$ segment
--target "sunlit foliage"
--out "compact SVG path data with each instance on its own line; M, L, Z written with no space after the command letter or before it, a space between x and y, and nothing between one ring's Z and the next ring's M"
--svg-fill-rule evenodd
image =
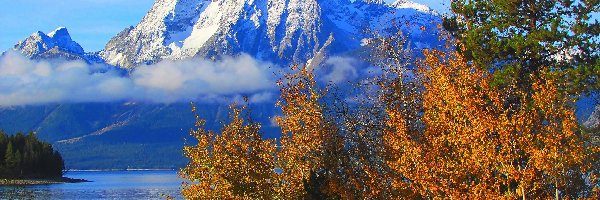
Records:
M396 46L403 44L380 40L379 47L387 52L380 76L364 82L365 88L358 88L358 97L352 103L330 91L331 85L324 89L317 84L314 72L310 68L294 66L278 83L281 95L276 106L281 109L281 115L275 119L282 131L279 142L260 139L260 124L251 122L245 107L231 106L231 118L220 133L203 130L204 121L198 117L196 127L191 133L198 141L198 145L184 148L190 163L180 174L189 181L183 185L183 196L193 199L455 199L575 199L582 198L597 199L600 192L598 178L598 144L588 139L590 134L580 130L574 116L574 102L576 98L563 88L565 83L556 79L561 72L547 69L528 75L529 87L523 87L523 82L513 78L499 87L495 83L495 72L478 66L464 57L463 53L450 50L424 50L423 58L412 61Z
M573 110L574 98L560 88L553 71L544 71L537 75L531 74L532 88L520 88L517 81L499 88L492 85L493 74L466 60L461 53L450 51L426 50L414 70L408 70L400 57L383 69L383 75L370 82L371 89L362 90L366 93L377 87L377 92L355 105L350 105L338 96L327 96L327 90L318 87L312 70L297 66L279 82L281 95L277 105L283 112L276 120L282 131L280 142L260 139L260 124L251 121L245 107L231 106L230 121L219 133L203 130L204 121L198 117L195 129L190 132L198 141L198 145L184 148L190 163L180 174L189 181L183 185L183 196L193 199L367 199L408 198L501 199L598 198L598 145L587 138L589 134L579 131Z
M247 110L246 106L239 107L235 105L231 105L230 120L218 134L211 131L207 131L203 128L205 121L197 115L196 122L196 128L189 132L198 140L198 144L194 146L187 146L184 150L185 154L190 160L189 164L180 172L180 176L188 181L184 183L182 194L189 199L269 199L275 195L274 173L274 160L275 146L273 141L260 139L260 124L251 121L249 117L242 116Z
M282 130L281 141L281 146L277 154L277 165L281 171L278 177L278 192L281 198L288 199L297 199L309 195L304 187L310 186L311 177L314 179L319 177L324 180L325 186L314 188L323 194L331 194L343 192L338 184L337 177L330 174L335 174L337 156L343 155L333 153L344 147L337 136L337 129L333 123L325 118L323 109L320 101L325 93L318 88L312 70L305 67L294 66L295 73L286 74L283 80L278 81L281 94L276 106L282 109L282 116L275 119Z
M598 159L591 156L597 150L585 144L582 136L575 133L577 127L572 108L572 98L558 91L556 83L546 74L530 77L534 81L532 98L525 98L528 92L520 90L516 85L505 90L490 87L491 75L466 61L460 54L452 52L448 53L435 51L425 51L425 59L420 64L420 72L424 87L423 93L409 93L407 98L421 98L424 129L412 129L409 125L415 116L406 114L408 108L391 106L386 109L389 115L388 125L390 129L385 133L387 152L393 158L388 164L404 178L396 180L394 186L400 190L407 188L414 193L406 193L411 198L455 198L459 199L504 198L567 198L592 197L597 183L596 176L591 169L591 160Z

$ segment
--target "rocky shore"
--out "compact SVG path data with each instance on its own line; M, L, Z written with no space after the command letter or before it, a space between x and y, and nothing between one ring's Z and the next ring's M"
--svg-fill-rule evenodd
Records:
M74 183L89 182L91 181L80 179L74 179L63 177L64 178L46 179L0 179L0 186L8 186L13 185L11 186L28 185L40 185L55 184L70 183Z

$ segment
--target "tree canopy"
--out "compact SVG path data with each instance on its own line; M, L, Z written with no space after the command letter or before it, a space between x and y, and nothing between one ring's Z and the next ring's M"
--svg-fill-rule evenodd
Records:
M33 133L30 133L26 135L19 133L10 136L1 131L0 132L0 155L4 155L0 157L0 178L55 178L62 177L64 168L64 162L60 154L52 148L50 144L45 142L39 141Z
M588 142L586 136L578 131L572 107L574 97L558 90L557 81L543 74L530 77L533 82L531 89L519 88L516 83L500 89L492 86L493 74L470 63L460 53L451 51L427 50L424 58L417 61L418 67L410 79L405 70L384 70L384 74L373 84L378 88L373 99L350 107L334 96L327 96L328 89L319 89L311 70L297 67L279 83L282 95L278 104L283 114L275 119L283 132L279 142L261 139L258 135L260 125L239 117L244 108L232 107L230 122L225 124L221 133L199 130L190 131L199 141L199 145L185 148L191 163L180 173L188 182L184 186L184 196L193 199L250 199L254 198L273 199L325 199L446 198L469 199L492 198L528 198L537 199L560 198L598 198L598 146ZM510 100L514 95L520 96L519 101ZM197 117L199 126L204 121Z
M586 93L600 89L600 83L598 79L600 75L600 26L598 19L600 12L600 0L583 0L579 1L569 0L496 0L492 1L482 0L453 0L451 4L453 15L444 19L444 26L459 42L458 50L464 52L465 58L481 67L495 72L495 81L501 84L513 81L518 81L521 87L529 87L533 82L528 76L547 70L555 72L559 79L571 93Z
M184 196L189 198L228 199L249 199L257 187L245 187L247 193L236 193L235 187L223 187L222 181L266 183L261 198L272 199L556 199L600 199L599 167L600 149L597 142L591 141L587 132L580 129L574 115L575 103L579 95L599 90L600 63L598 47L600 28L597 21L592 21L590 15L599 10L599 1L501 0L454 0L452 5L455 15L444 20L444 25L457 40L449 40L447 49L423 49L423 58L407 58L402 38L383 38L368 45L375 45L374 58L382 57L381 75L370 81L361 81L357 96L350 101L329 91L330 87L318 87L312 70L296 66L278 82L281 96L277 104L283 114L275 119L283 135L278 142L264 141L267 145L254 147L238 146L238 152L219 157L220 143L213 143L224 138L233 144L259 144L260 139L247 140L230 136L231 127L242 127L235 116L220 134L210 133L198 138L202 152L188 153L190 164L181 172L189 182L184 185ZM206 165L196 165L198 159L208 163L240 161L243 165L234 165L240 172L218 168L201 176L187 177L189 170L206 170ZM229 178L220 171L236 176L247 170L247 160L253 158L254 148L267 150L260 161L259 176L247 174ZM211 189L220 188L226 192L196 196L185 189L196 185ZM215 176L224 177L216 180L206 179ZM234 115L240 112L233 108Z

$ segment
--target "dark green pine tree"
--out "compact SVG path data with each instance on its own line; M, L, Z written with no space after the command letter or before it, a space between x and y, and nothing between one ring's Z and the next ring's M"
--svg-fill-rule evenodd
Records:
M0 157L0 178L57 178L63 176L64 162L59 152L55 151L50 144L38 140L34 134L30 133L26 135L19 133L12 136L8 136L0 130L0 153L2 153Z
M17 155L14 149L12 142L9 142L7 146L6 145L6 149L4 157L4 164L5 162L4 169L5 173L11 176L15 176L17 172L19 165L20 161L17 157Z
M529 76L538 74L543 70L555 72L566 85L565 89L574 94L583 94L596 91L600 88L600 65L599 56L600 26L598 22L600 7L600 0L492 0L452 0L453 16L445 18L443 25L459 42L459 51L463 51L468 58L479 66L494 72L498 84L515 81L526 89L530 83Z
M54 151L53 153L51 166L51 170L49 174L50 176L55 177L61 177L63 176L64 162L62 157L58 151Z

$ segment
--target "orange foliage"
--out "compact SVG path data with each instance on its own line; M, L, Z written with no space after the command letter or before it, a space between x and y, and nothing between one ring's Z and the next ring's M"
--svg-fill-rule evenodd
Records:
M231 106L231 121L217 134L203 129L204 121L197 116L196 128L190 132L198 141L198 145L185 147L185 154L191 161L179 174L189 181L183 185L183 196L193 199L300 199L323 198L360 199L425 199L440 198L463 199L505 199L598 198L597 161L598 147L591 146L578 130L573 110L573 98L561 92L550 71L531 76L532 87L519 87L515 84L502 87L491 86L492 74L471 64L459 53L430 50L424 52L424 59L420 60L418 69L410 73L402 59L394 59L374 85L379 88L375 102L367 102L360 106L332 110L332 101L324 101L326 92L318 88L312 70L294 66L295 73L287 74L279 83L281 95L277 105L283 112L276 120L282 131L279 147L271 140L262 140L259 135L260 125L240 116L246 107ZM390 53L400 58L401 52Z
M277 166L283 171L280 175L278 191L283 199L316 198L365 199L382 198L388 197L385 178L382 167L376 158L377 152L376 140L380 141L378 137L370 134L377 131L377 127L369 122L361 121L362 112L350 113L345 109L332 111L332 107L340 106L321 100L332 100L325 99L326 91L320 90L315 81L313 71L304 67L293 66L295 73L287 74L284 80L278 82L281 94L280 100L277 105L282 109L282 117L277 118L277 122L282 129L281 146L277 154L278 159ZM313 197L308 192L316 192L323 196ZM324 182L315 182L315 178Z
M297 199L306 195L303 185L305 180L308 180L312 173L321 169L323 165L323 146L329 130L333 128L325 120L323 116L323 110L318 102L324 94L317 88L312 71L304 67L299 69L296 65L292 70L298 70L298 73L286 74L285 79L278 82L281 94L277 106L281 108L283 116L276 118L277 124L282 128L281 143L281 148L277 153L277 165L282 171L279 177L279 185L277 189L282 198L287 199Z
M196 129L189 132L198 140L197 146L186 146L184 150L185 154L190 160L189 164L180 172L180 176L189 181L183 184L182 194L189 199L271 199L275 194L274 173L274 160L275 146L272 140L262 140L259 133L260 124L249 122L240 116L247 106L239 108L232 104L230 116L231 122L225 126L219 135L203 129L205 121L197 116Z
M533 198L578 197L580 191L572 186L589 171L589 151L583 144L583 138L573 133L577 127L571 107L571 99L560 93L552 80L531 76L537 82L533 86L533 95L513 88L496 88L490 86L490 74L471 65L459 53L447 53L435 51L425 51L425 59L420 68L425 92L413 94L413 98L422 98L423 114L421 119L425 127L421 130L409 129L407 125L412 120L405 110L390 106L386 109L389 116L387 124L389 128L384 135L390 168L407 180L397 179L393 185L400 190L408 188L415 193L408 197L472 199L493 198Z

